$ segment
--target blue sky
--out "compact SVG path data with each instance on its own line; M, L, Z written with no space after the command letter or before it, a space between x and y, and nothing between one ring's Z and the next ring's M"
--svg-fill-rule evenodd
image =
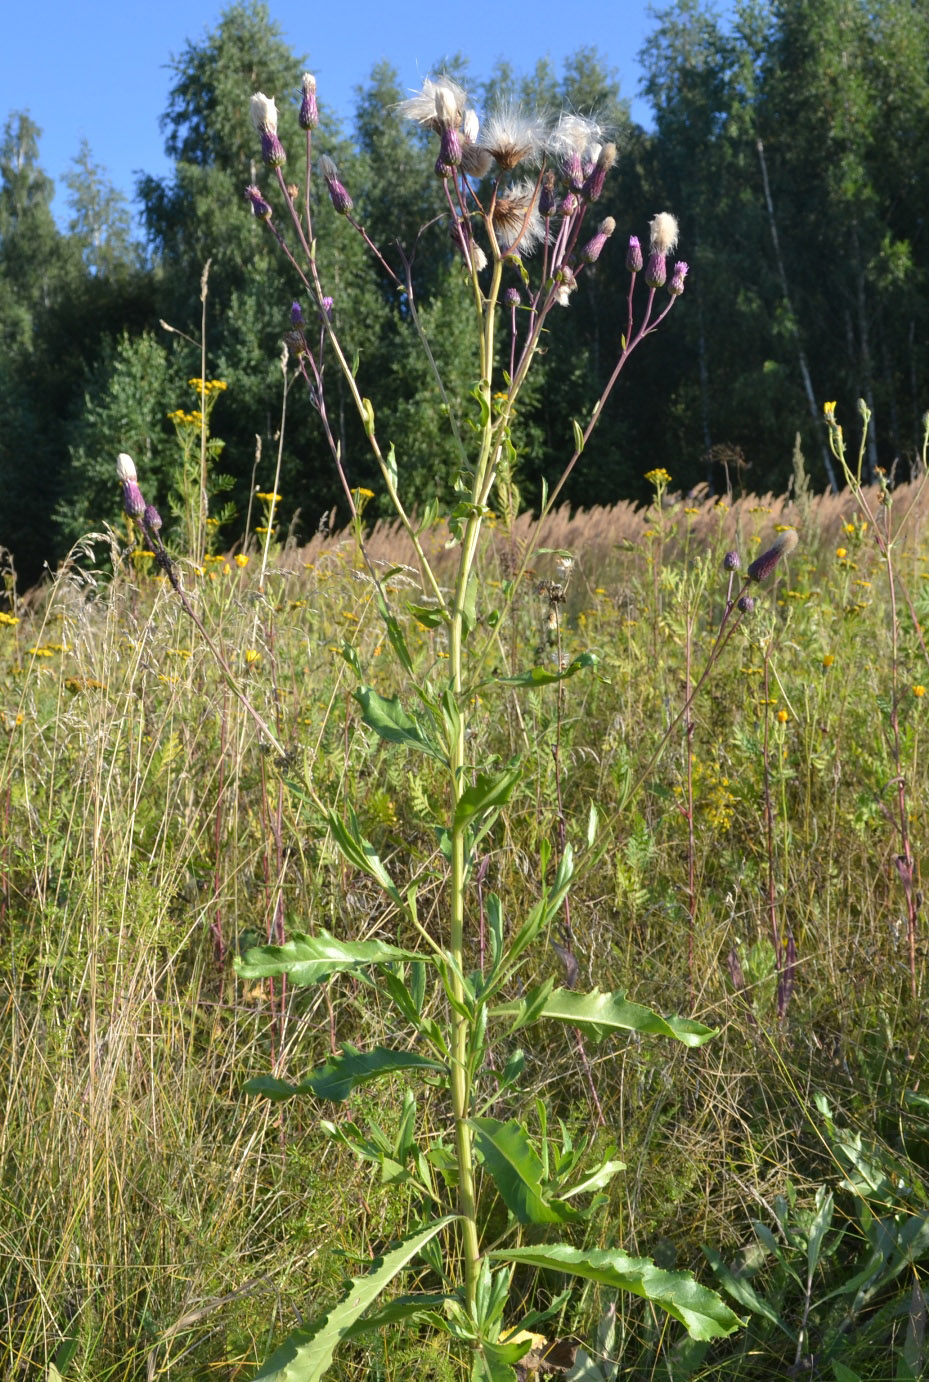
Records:
M131 198L136 170L158 175L168 172L158 120L165 107L171 76L167 65L188 39L198 41L214 26L226 4L204 0L159 0L151 5L112 0L44 0L33 9L31 4L6 4L0 53L0 120L12 111L26 108L43 131L39 152L44 170L58 182L86 136L95 162L104 166L112 182ZM649 111L636 94L641 74L635 56L656 28L645 4L582 5L579 11L551 0L538 0L530 7L473 0L466 6L362 0L346 3L270 0L269 9L294 52L307 57L318 79L320 99L347 117L351 114L354 86L364 81L375 63L385 57L397 67L402 83L414 88L446 54L461 52L469 57L474 75L485 76L498 58L506 58L518 71L530 71L541 57L549 57L559 73L563 59L583 46L594 45L619 75L622 94L633 100L633 117L647 124ZM53 206L60 221L68 214L60 185Z

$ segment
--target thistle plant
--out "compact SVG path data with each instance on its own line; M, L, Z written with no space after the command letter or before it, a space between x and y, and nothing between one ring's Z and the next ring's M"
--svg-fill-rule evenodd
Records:
M484 887L502 812L517 797L527 767L521 758L481 761L472 722L475 694L505 696L564 682L594 665L592 654L543 666L500 668L499 626L523 580L538 543L516 554L497 609L487 609L477 570L482 537L494 500L513 506L515 407L547 333L554 332L581 279L609 249L616 223L595 210L618 152L595 120L568 113L553 122L508 106L490 113L482 127L462 88L446 75L427 81L400 109L436 136L437 208L464 276L480 362L470 435L459 439L461 469L447 513L433 499L417 519L404 488L403 457L396 455L336 326L314 232L316 197L323 195L387 273L420 336L442 397L445 390L419 322L411 261L401 249L392 259L371 241L335 162L313 149L319 123L315 79L306 74L300 115L306 143L302 191L287 180L275 101L258 92L250 106L270 184L245 189L250 209L291 265L300 302L281 314L284 341L321 424L404 695L387 696L370 684L353 647L344 648L362 721L385 742L431 759L444 779L445 800L436 856L422 876L396 877L363 834L353 809L340 813L316 791L311 768L294 789L324 823L347 864L376 881L403 945L379 938L356 942L322 930L251 950L236 966L245 979L286 976L291 988L317 985L343 973L387 996L404 1037L393 1046L346 1047L295 1084L271 1075L250 1081L247 1090L280 1101L308 1095L338 1104L369 1082L400 1074L408 1081L397 1137L347 1121L321 1124L329 1136L410 1188L416 1222L328 1312L294 1332L263 1365L258 1378L308 1382L326 1373L337 1344L403 1320L429 1325L448 1334L471 1378L505 1382L530 1346L525 1333L560 1310L567 1293L537 1311L509 1302L514 1270L533 1267L645 1297L701 1340L727 1335L739 1322L718 1296L685 1272L669 1272L617 1248L589 1249L579 1228L605 1205L604 1189L624 1168L607 1145L592 1156L594 1138L550 1138L546 1106L539 1101L533 1133L524 1117L517 1033L542 1021L566 1026L590 1043L616 1032L635 1032L700 1047L714 1032L694 1019L660 1015L616 992L580 992L549 979L526 990L521 978L530 950L562 918L576 867L576 840L562 815L557 844L540 848L538 898L525 916L506 918L501 895ZM629 239L627 292L613 370L586 421L575 421L564 471L540 496L537 534L577 463L629 358L666 318L685 289L686 263L669 264L679 234L674 217L662 212L651 221L647 263L636 236ZM400 609L365 547L359 499L331 421L329 376L336 369L357 412L386 495L416 553L423 594ZM419 673L404 630L410 616L444 636L447 656L435 674ZM441 581L421 538L439 515L445 518L456 558L452 582ZM434 1287L380 1300L395 1277L418 1261L432 1272ZM716 644L696 692L746 609L730 598ZM416 901L426 881L440 890L439 921L426 926ZM581 835L589 861L597 856L597 814L592 810ZM432 1088L430 1118L417 1118L422 1090ZM129 513L145 524L133 492ZM479 930L487 942L474 969Z

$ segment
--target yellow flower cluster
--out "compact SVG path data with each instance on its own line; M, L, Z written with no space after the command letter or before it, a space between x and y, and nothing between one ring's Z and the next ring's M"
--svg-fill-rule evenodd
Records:
M0 625L15 626L20 622L18 617L10 614L4 611L0 611Z
M187 425L200 427L203 419L202 411L198 410L194 410L187 412L182 409L177 409L167 414L168 420L177 425Z
M201 397L224 391L228 388L228 384L224 381L220 380L209 380L205 381L197 377L193 377L188 380L189 386L195 390Z
M280 494L273 492L256 492L256 498L263 502L274 503L278 502L283 498Z
M672 478L669 472L663 467L659 467L645 472L644 477L648 482L656 486L669 484Z

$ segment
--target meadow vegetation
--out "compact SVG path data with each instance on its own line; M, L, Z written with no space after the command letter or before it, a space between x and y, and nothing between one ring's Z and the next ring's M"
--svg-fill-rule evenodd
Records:
M567 576L554 553L533 558L533 582L494 630L494 659L544 666L592 651L597 665L553 686L480 688L472 723L485 761L524 754L523 779L489 836L467 905L476 917L490 888L517 919L535 903L541 855L566 817L583 859L587 811L596 802L610 847L577 873L567 936L562 915L548 926L514 992L575 965L581 988L619 989L660 1012L687 1012L720 1032L700 1049L628 1036L580 1044L569 1027L523 1032L518 1109L535 1126L538 1095L575 1138L587 1131L626 1162L587 1229L587 1244L647 1254L722 1286L747 1327L724 1341L696 1344L637 1297L618 1297L615 1377L783 1377L794 1364L839 1379L919 1376L923 1349L921 1276L929 1249L922 894L901 872L900 782L913 857L922 853L929 788L921 728L929 673L920 630L929 612L929 510L922 482L897 489L877 521L907 520L895 561L900 624L892 641L885 562L852 497L681 498L552 517L544 545L575 557ZM48 586L12 606L0 629L3 987L0 1278L4 1375L91 1378L248 1376L276 1338L321 1306L409 1224L417 1196L401 1175L382 1185L299 1101L277 1104L241 1093L249 1077L301 1078L346 1040L366 1048L404 1033L382 989L348 975L308 989L236 978L231 958L264 940L324 927L345 940L414 940L373 880L339 854L320 814L283 781L308 782L340 811L351 806L396 879L420 878L419 918L441 936L440 765L377 737L362 721L343 645L390 691L384 628L352 534L272 546L265 569L257 546L181 570L198 609L287 750L284 764L268 752L153 563L114 534L88 543ZM657 762L648 762L714 641L726 598L725 552L754 556L778 525L796 525L801 541L725 648L711 677ZM334 1375L357 1378L457 1375L446 1350L412 1330L344 1347ZM392 1078L318 1110L338 1126L375 1124L392 1141L405 1114L401 1089ZM525 518L510 533L494 524L479 555L478 628L489 630L508 568L531 529ZM376 525L366 549L398 601L418 592L410 551L397 527ZM595 1343L614 1296L590 1283L566 1303L546 1335ZM424 676L441 673L443 643L409 614L403 631ZM794 938L789 990L780 994L771 938L770 876L779 938ZM441 1089L420 1088L421 1116L435 1129L448 1117ZM919 918L913 1000L907 941L907 890L914 890ZM515 1043L490 1044L484 1086L494 1089ZM551 1297L552 1281L525 1275L517 1287L533 1305ZM483 927L466 937L469 968L485 962ZM442 572L446 533L440 524L425 536ZM553 630L548 581L567 585Z

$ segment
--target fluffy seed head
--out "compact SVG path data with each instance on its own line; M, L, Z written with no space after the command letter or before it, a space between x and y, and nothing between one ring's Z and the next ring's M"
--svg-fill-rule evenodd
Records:
M117 458L117 475L120 482L124 483L128 481L137 481L137 475L136 468L132 459L128 453L120 453Z
M250 118L260 136L264 161L271 167L281 167L286 161L286 154L277 134L278 116L275 100L266 96L260 91L252 96L250 104Z
M668 212L657 213L649 223L651 252L663 255L673 253L677 245L679 230L677 219Z
M538 162L546 135L545 123L537 117L524 114L517 106L502 105L488 118L480 135L479 142L503 172L510 170L523 162Z
M457 127L461 125L467 101L465 90L446 73L433 80L428 78L424 80L421 90L400 103L397 107L401 115L439 133L448 122Z
M544 224L538 210L538 196L535 183L530 180L524 180L498 194L493 207L492 222L498 245L505 254L514 248L520 255L529 254L544 236Z

